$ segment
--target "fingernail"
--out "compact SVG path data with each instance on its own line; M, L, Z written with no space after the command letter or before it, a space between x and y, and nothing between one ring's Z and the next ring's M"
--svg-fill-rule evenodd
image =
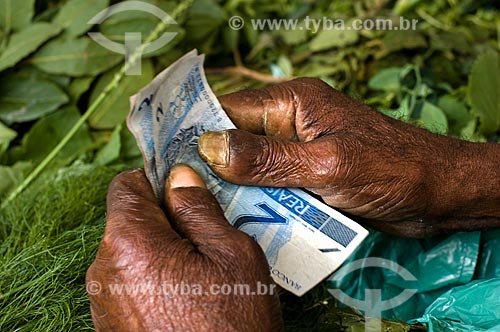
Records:
M183 164L176 164L171 170L170 174L168 178L166 187L169 188L194 187L207 188L203 180L192 168L187 165Z
M222 131L218 132L207 132L201 135L198 142L198 150L201 157L209 164L217 166L225 167L229 165L229 136L227 131Z

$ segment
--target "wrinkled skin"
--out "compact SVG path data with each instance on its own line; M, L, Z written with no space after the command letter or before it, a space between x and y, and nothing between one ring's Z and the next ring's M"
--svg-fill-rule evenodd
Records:
M95 260L87 272L87 285L91 302L92 317L97 331L135 332L140 331L271 331L282 331L282 322L277 295L227 295L210 294L210 285L237 284L249 284L254 292L258 282L273 287L265 257L261 249L253 239L229 225L216 201L197 174L187 166L176 166L172 172L170 180L171 185L167 185L165 204L168 217L157 203L149 183L142 170L127 171L116 177L110 186L107 201L107 219L105 233ZM110 285L144 286L153 289L154 293L112 295ZM163 285L177 285L193 285L192 294L174 293L173 289ZM207 295L198 295L195 284L202 286ZM96 292L96 281L101 285L101 291Z
M282 187L303 187L321 196L326 203L358 217L366 225L388 232L407 237L425 237L439 233L462 230L473 230L500 226L500 177L497 170L500 162L499 144L483 144L471 143L433 134L423 129L392 119L333 89L319 79L303 78L257 90L242 91L220 97L220 102L239 130L203 134L199 142L199 153L215 173L224 179L237 184Z
M474 144L432 134L426 131L389 118L313 79L300 79L258 90L249 90L221 97L221 103L240 130L204 134L199 141L199 153L218 175L231 182L248 185L304 187L321 196L326 203L358 217L367 225L403 236L421 237L443 232L480 229L500 226L500 147L496 144ZM155 290L164 285L202 285L205 291L210 284L272 284L264 254L251 238L228 225L219 206L196 173L186 166L176 166L172 171L165 193L165 211L158 205L143 170L122 173L111 184L108 195L108 212L105 233L95 261L88 270L87 279L93 320L97 331L281 331L283 327L277 296L182 295L169 293L162 295L141 294L119 295L111 293L109 285L153 285ZM95 291L95 281L103 287L100 292Z

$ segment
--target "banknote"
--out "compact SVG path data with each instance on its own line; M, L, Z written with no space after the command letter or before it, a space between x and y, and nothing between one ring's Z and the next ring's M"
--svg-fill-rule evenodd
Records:
M236 128L222 108L207 82L203 67L204 56L193 50L181 58L161 73L147 86L131 98L131 109L127 121L128 126L135 137L143 156L146 173L158 199L162 197L166 179L172 166L178 163L188 164L202 176L224 211L227 219L232 225L254 238L264 251L274 281L282 287L300 296L309 290L337 269L360 244L368 233L365 229L345 216L299 189L241 186L226 182L216 176L198 155L197 142L202 133Z

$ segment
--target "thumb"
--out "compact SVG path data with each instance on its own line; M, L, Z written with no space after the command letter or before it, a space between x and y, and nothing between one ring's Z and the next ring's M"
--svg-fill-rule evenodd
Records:
M172 224L182 237L187 239L198 251L207 256L220 256L216 254L221 251L234 251L230 248L236 247L246 235L232 227L228 222L214 196L210 193L202 179L193 169L186 165L178 164L172 168L165 190L166 205L168 214Z
M201 157L217 175L227 181L242 185L252 185L278 187L301 187L316 188L323 187L332 180L334 172L338 165L338 148L334 141L328 137L321 138L307 142L295 142L285 141L278 138L256 135L240 130L227 130L219 132L206 132L200 138L198 144L199 153Z

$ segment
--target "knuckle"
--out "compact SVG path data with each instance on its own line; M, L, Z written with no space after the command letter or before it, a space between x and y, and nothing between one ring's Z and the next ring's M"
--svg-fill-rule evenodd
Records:
M123 255L129 255L133 252L135 247L133 239L129 235L115 229L116 230L110 231L106 231L102 239L101 244L101 248L103 248L105 253L110 254L111 257L119 257Z
M296 111L294 120L298 139L302 141L309 141L329 133L336 127L337 115L331 113L332 107L332 100L338 100L337 95L344 95L337 91L321 80L316 78L301 78L296 80L290 88L293 98Z
M330 138L318 141L314 146L307 148L303 148L301 155L303 155L304 166L313 177L318 186L324 187L331 183L336 177L338 173L339 164L342 157L339 153L338 147L335 141Z
M152 247L154 242L153 240L157 234L149 228L141 227L135 227L135 225L131 225L131 221L124 222L118 215L119 221L115 220L111 221L108 218L108 222L119 223L121 220L121 226L119 227L107 228L101 241L100 249L99 251L103 258L108 259L118 267L120 266L124 266L136 260L140 260L144 257L148 257L156 249Z
M128 186L131 184L135 183L138 179L146 177L143 169L133 169L131 170L124 171L117 175L112 181L109 188L111 192L112 191L123 188L121 187L123 186Z
M86 272L86 282L93 281L98 275L96 272L96 270L97 260L95 260L89 267Z
M149 182L145 175L144 170L140 169L136 169L123 172L116 176L111 183L108 189L107 200L108 214L114 214L121 211L127 210L136 205L143 203L138 200L144 200L144 203L155 201Z
M206 189L194 187L189 187L187 188L178 188L174 189L176 193L174 202L174 209L176 212L176 216L183 218L187 217L191 219L202 218L210 216L215 212L213 211L220 212L220 207L211 194Z
M316 78L298 78L292 82L290 88L294 96L298 99L302 98L308 101L315 102L316 104L321 103L324 98L331 98L332 94L341 93L336 90L320 79Z

